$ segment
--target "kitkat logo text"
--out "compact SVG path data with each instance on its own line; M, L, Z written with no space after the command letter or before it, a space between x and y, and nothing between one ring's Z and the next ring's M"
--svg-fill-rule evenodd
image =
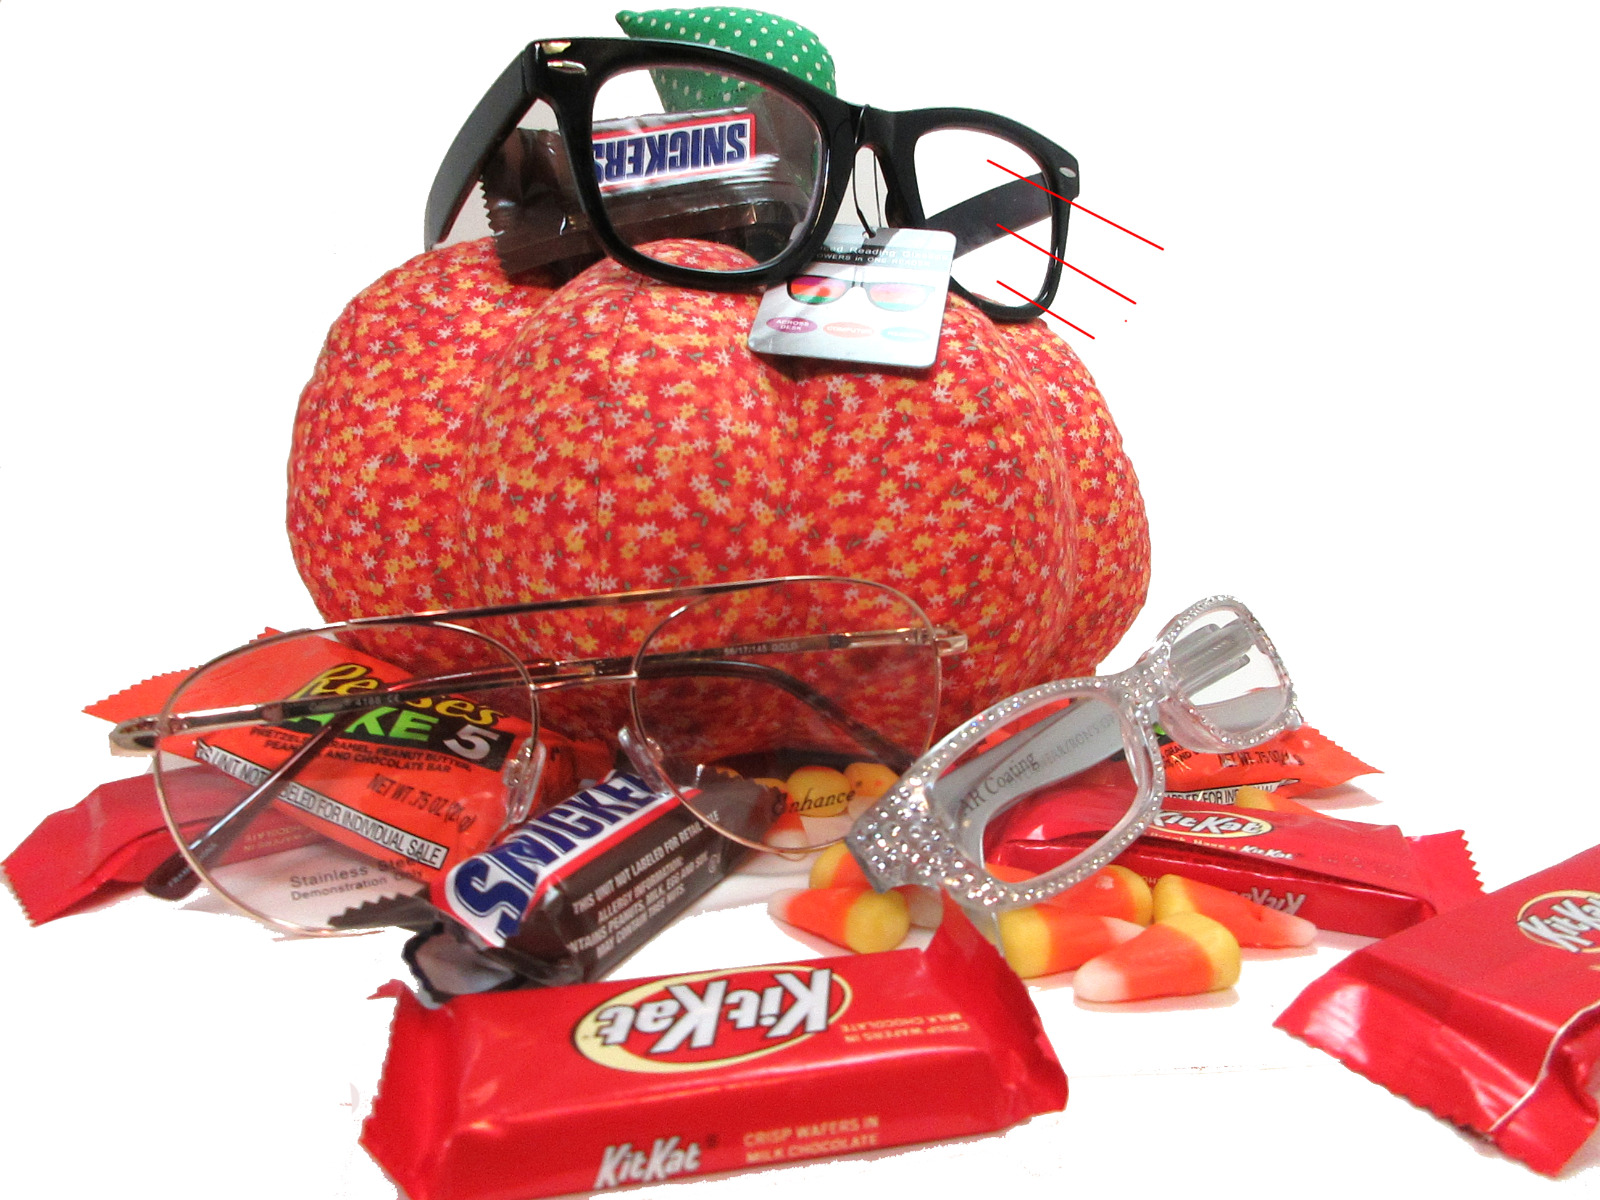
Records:
M582 1017L572 1031L574 1046L591 1061L618 1070L652 1073L687 1072L714 1069L785 1050L826 1031L848 1009L852 994L848 983L831 969L796 964L690 974L645 982L605 1000Z
M1600 953L1600 893L1582 890L1562 890L1541 895L1524 904L1517 917L1517 926L1524 935L1541 944L1574 953Z
M1171 811L1157 814L1153 826L1163 832L1183 837L1228 838L1262 837L1274 828L1269 822L1255 817L1245 817L1233 812L1203 813Z

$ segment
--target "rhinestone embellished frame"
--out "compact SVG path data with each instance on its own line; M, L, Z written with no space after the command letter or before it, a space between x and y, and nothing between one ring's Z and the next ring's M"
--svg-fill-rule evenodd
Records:
M1070 888L1106 865L1145 832L1159 811L1166 779L1154 726L1160 719L1177 740L1193 749L1219 753L1252 747L1300 724L1291 681L1272 643L1248 609L1230 596L1213 596L1196 602L1170 621L1155 644L1129 669L1115 675L1073 678L1042 684L1004 699L955 729L910 768L894 787L858 820L845 840L870 881L879 889L911 883L940 888L967 906L999 912L1036 903ZM1125 747L1138 790L1127 815L1095 843L1042 879L1010 883L998 879L960 850L955 829L935 811L927 789L971 747L1036 704L1064 697L1096 697L1113 705L1119 713ZM1284 706L1275 719L1240 736L1214 726L1187 695L1172 663L1173 646L1200 616L1228 611L1244 624L1254 643L1275 668L1284 688Z

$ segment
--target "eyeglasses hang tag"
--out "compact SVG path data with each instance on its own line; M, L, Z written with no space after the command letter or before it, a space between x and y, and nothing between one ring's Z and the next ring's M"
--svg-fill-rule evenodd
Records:
M909 367L928 367L935 361L956 241L952 233L934 230L883 228L871 233L857 225L839 224L832 227L817 258L788 281L770 288L763 296L747 344L757 352Z

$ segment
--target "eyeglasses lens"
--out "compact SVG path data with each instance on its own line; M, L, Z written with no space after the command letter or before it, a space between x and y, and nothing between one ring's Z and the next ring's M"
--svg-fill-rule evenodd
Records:
M676 614L651 634L640 653L636 703L637 724L687 805L715 828L747 844L799 850L835 842L929 743L937 714L939 666L936 645L925 617L897 592L856 581L797 581L766 588L702 598Z
M502 768L522 747L534 726L533 699L517 664L486 639L442 626L375 626L336 634L300 634L263 640L213 663L182 685L164 708L159 750L191 760L157 757L155 775L165 817L190 854L189 872L179 872L177 895L188 889L191 878L280 927L316 932L347 926L358 905L426 892L428 881L489 844L510 816ZM187 733L175 724L174 713L191 723Z
M668 66L624 71L605 79L595 94L593 114L593 165L608 219L626 242L650 256L711 270L733 270L761 266L776 259L807 230L822 187L823 138L811 114L793 99L741 75ZM654 250L651 243L677 238L726 243L742 253L702 254L684 260L682 251Z
M872 304L883 310L900 312L914 310L922 304L928 295L928 289L922 285L888 282L868 284L866 288L868 297Z
M1042 165L1029 151L997 135L972 130L942 129L926 132L917 142L913 161L927 227L952 231L958 237L951 277L969 292L1008 307L1028 307L1028 301L1043 297L1054 238L1051 197L1033 183L1055 190Z
M852 287L851 281L843 278L815 275L800 275L791 280L788 285L788 292L791 298L802 303L817 305L827 304L841 299Z
M988 863L999 843L1014 837L1042 835L1082 849L1099 839L1131 810L1139 794L1136 778L1128 762L1117 709L1101 697L1090 695L1073 698L1053 698L1021 710L1016 718L965 753L928 789L933 813L968 856Z
M1289 683L1283 672L1250 626L1231 610L1223 609L1196 617L1173 647L1172 662L1186 695L1203 721L1215 730L1231 737L1246 737L1271 725L1283 715L1289 701Z

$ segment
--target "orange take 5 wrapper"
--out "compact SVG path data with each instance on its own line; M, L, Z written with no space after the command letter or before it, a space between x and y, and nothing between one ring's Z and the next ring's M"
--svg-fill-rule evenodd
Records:
M1023 985L959 912L950 911L929 948L642 979L457 997L439 1009L427 1010L402 988L382 1080L361 1141L410 1200L516 1200L654 1182L992 1131L1066 1104L1066 1080Z
M1162 746L1168 796L1226 805L1234 804L1239 786L1253 786L1292 797L1309 791L1337 786L1356 776L1377 772L1309 725L1304 725L1279 735L1254 748L1217 754L1190 750L1171 741Z
M424 696L365 710L295 773L273 804L280 819L271 825L269 843L254 847L245 839L231 852L234 858L285 849L321 836L396 871L427 882L489 845L505 824L507 790L501 770L531 731L528 722L462 696ZM240 656L228 674L214 671L184 690L181 704L188 712L237 702L242 694L268 699L334 694L353 687L369 691L408 679L409 673L347 644L320 637L300 637L276 644L272 652ZM255 785L323 728L314 717L279 725L217 730L193 737L164 739L163 750L204 762L231 778ZM580 770L605 774L610 752L542 732L540 737L553 752L541 789L541 800L574 790ZM177 673L143 683L89 707L87 712L116 722L158 710L185 674Z
M1591 1134L1597 1123L1596 1101L1589 1089L1600 1050L1600 846L1352 955L1307 988L1275 1024L1332 1055L1348 1067L1440 1116L1486 1137L1506 1152L1545 1174L1558 1171Z

